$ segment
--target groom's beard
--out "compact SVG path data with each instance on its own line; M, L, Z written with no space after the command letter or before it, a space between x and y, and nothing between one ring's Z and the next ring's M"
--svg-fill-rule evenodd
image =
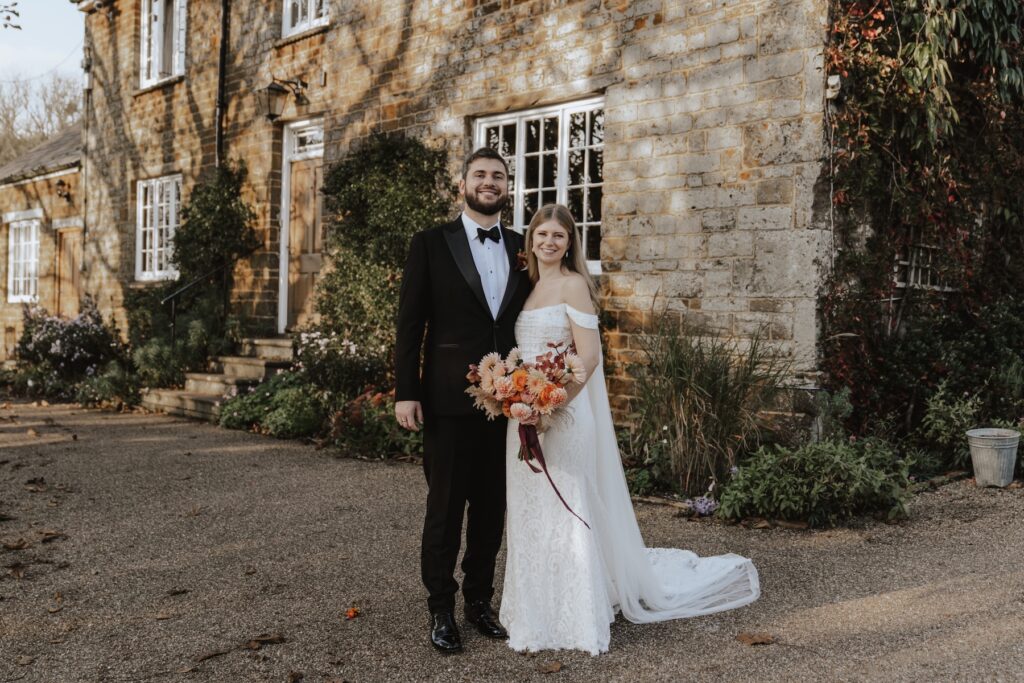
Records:
M481 214L488 216L492 216L501 212L505 207L508 202L509 198L508 194L502 194L495 199L489 202L482 200L475 191L473 194L466 193L465 197L466 203L471 209Z

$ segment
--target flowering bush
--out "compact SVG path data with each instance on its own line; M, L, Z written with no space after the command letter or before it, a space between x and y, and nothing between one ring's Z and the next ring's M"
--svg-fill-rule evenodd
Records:
M110 362L126 360L126 354L116 329L104 322L94 301L88 297L83 303L80 314L72 319L51 315L43 308L25 306L24 311L24 329L17 345L18 373L15 384L29 394L62 398L73 398L75 391L75 385L85 379L99 375Z
M398 426L394 414L394 392L383 392L371 389L358 396L331 416L331 438L346 454L377 459L419 453L422 448L422 433L408 431Z
M337 333L315 328L310 328L299 333L294 341L295 357L295 369L304 373L314 385L325 392L328 400L340 404L359 395L370 387L388 382L389 366L381 349L374 349L358 344Z

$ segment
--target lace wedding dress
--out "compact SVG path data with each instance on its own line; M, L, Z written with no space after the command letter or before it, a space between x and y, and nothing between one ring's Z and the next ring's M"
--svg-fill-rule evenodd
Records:
M544 475L532 472L517 456L519 450L518 423L510 419L507 435L507 562L499 618L510 634L509 645L516 650L579 649L595 655L608 650L611 624L618 610L631 622L651 622L710 614L743 606L759 598L758 574L750 560L733 554L702 558L684 549L645 548L633 511L616 442L601 364L582 390L540 439L551 477L573 511L589 524L589 529L564 507ZM579 326L597 330L598 319L564 304L521 312L514 331L524 360L549 352L548 343L572 341L569 317Z

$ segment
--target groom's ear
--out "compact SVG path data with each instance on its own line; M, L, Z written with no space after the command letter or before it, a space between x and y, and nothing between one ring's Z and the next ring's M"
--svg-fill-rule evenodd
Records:
M465 177L459 178L457 186L460 199L464 199L465 194L465 190L466 184Z

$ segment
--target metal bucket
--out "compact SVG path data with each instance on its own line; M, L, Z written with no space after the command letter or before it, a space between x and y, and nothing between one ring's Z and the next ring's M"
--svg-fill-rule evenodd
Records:
M966 431L977 485L1005 487L1013 481L1013 477L1020 434L1013 430L994 428L983 428Z

